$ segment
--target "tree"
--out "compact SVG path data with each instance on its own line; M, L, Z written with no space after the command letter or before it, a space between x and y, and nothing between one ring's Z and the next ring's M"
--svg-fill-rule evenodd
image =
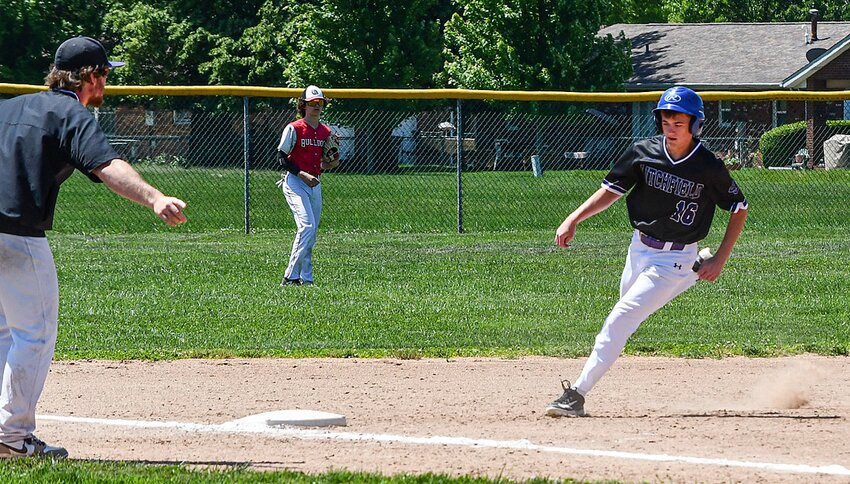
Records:
M610 25L616 23L643 23L660 22L682 23L751 22L805 22L810 19L809 10L813 7L819 9L819 19L826 21L846 21L850 16L850 4L845 0L823 0L811 3L797 0L649 0L645 2L638 0L612 0L615 4L608 17L603 19L605 24Z
M462 12L453 16L446 25L445 72L440 78L446 85L472 89L569 90L596 91L622 89L622 84L631 72L631 62L624 38L598 37L597 33L602 23L602 14L609 6L601 0L538 0L534 2L519 0L460 0Z
M428 14L439 3L435 0L411 0L401 3L391 0L324 0L320 3L306 3L289 6L293 20L293 56L284 73L291 85L319 84L336 87L419 88L431 87L434 73L440 69L441 36L439 22Z
M824 2L815 7L819 9L819 14L821 19L827 21L847 21L850 17L850 2L838 0Z
M266 0L148 0L144 3L165 9L173 13L175 17L184 21L197 28L201 28L217 36L232 38L238 38L244 30L257 24L260 11Z
M185 20L180 20L168 9L145 4L140 2L127 7L116 8L106 15L104 21L106 30L116 39L117 44L110 56L126 62L126 66L114 71L117 83L151 85L206 84L206 77L199 72L198 65L207 59L216 38L202 27L198 27Z
M295 35L291 12L280 3L273 0L267 0L260 9L258 23L246 29L236 38L222 36L218 38L217 44L210 53L211 59L200 66L200 70L208 74L210 83L221 84L276 86L286 86L288 78L283 74L292 55L292 46Z
M805 3L798 0L665 0L665 9L668 13L668 21L673 22L689 23L702 22L712 23L721 22L760 22L805 21L809 19L808 11L810 7Z
M667 21L667 14L665 10L665 0L612 0L612 6L607 12L603 12L602 25L610 25L618 23L662 23Z
M42 84L57 48L66 39L80 34L98 38L101 31L100 24L100 13L106 9L106 2L102 0L77 0L55 1L33 0L7 0L3 5L0 21L0 82L7 82L29 84Z

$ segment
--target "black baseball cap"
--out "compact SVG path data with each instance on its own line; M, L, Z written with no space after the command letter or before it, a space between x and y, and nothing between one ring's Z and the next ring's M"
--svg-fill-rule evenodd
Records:
M56 52L55 57L54 64L57 69L68 71L74 71L83 67L120 67L126 64L124 62L114 61L108 61L106 50L100 42L92 38L83 36L79 36L67 40L60 45Z

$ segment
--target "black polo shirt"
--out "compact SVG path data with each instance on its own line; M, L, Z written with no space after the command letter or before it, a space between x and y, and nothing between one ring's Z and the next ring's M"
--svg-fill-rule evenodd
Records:
M42 237L52 228L55 207L60 185L77 169L84 173L93 181L101 182L91 171L120 156L111 146L92 113L80 103L75 94L69 91L47 91L24 95L0 102L0 233Z

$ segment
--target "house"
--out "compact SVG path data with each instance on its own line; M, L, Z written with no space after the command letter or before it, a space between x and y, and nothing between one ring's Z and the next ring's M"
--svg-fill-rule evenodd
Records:
M111 109L99 109L95 115L111 143L121 156L132 163L142 160L164 163L186 156L188 149L186 142L192 133L192 112L187 110L160 111L148 110L141 107L119 107Z
M817 22L817 10L812 10L811 22L760 23L616 24L601 29L598 34L617 36L622 32L630 42L634 74L624 83L628 91L663 90L677 84L686 85L698 91L715 90L750 91L777 90L850 90L850 22ZM816 160L820 159L817 148L826 140L818 139L818 126L823 126L825 119L850 119L850 102L801 102L777 100L754 102L715 101L706 103L706 131L719 138L750 138L766 127L774 127L794 121L807 120L810 128L806 147ZM649 103L636 103L632 107L633 116L648 116L653 106ZM634 123L645 131L647 123Z

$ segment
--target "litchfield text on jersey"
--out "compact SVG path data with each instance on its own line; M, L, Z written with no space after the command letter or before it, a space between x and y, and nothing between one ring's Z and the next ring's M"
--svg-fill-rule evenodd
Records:
M694 182L690 180L644 165L643 168L645 179L647 186L684 198L694 199L698 199L704 187L704 184Z

